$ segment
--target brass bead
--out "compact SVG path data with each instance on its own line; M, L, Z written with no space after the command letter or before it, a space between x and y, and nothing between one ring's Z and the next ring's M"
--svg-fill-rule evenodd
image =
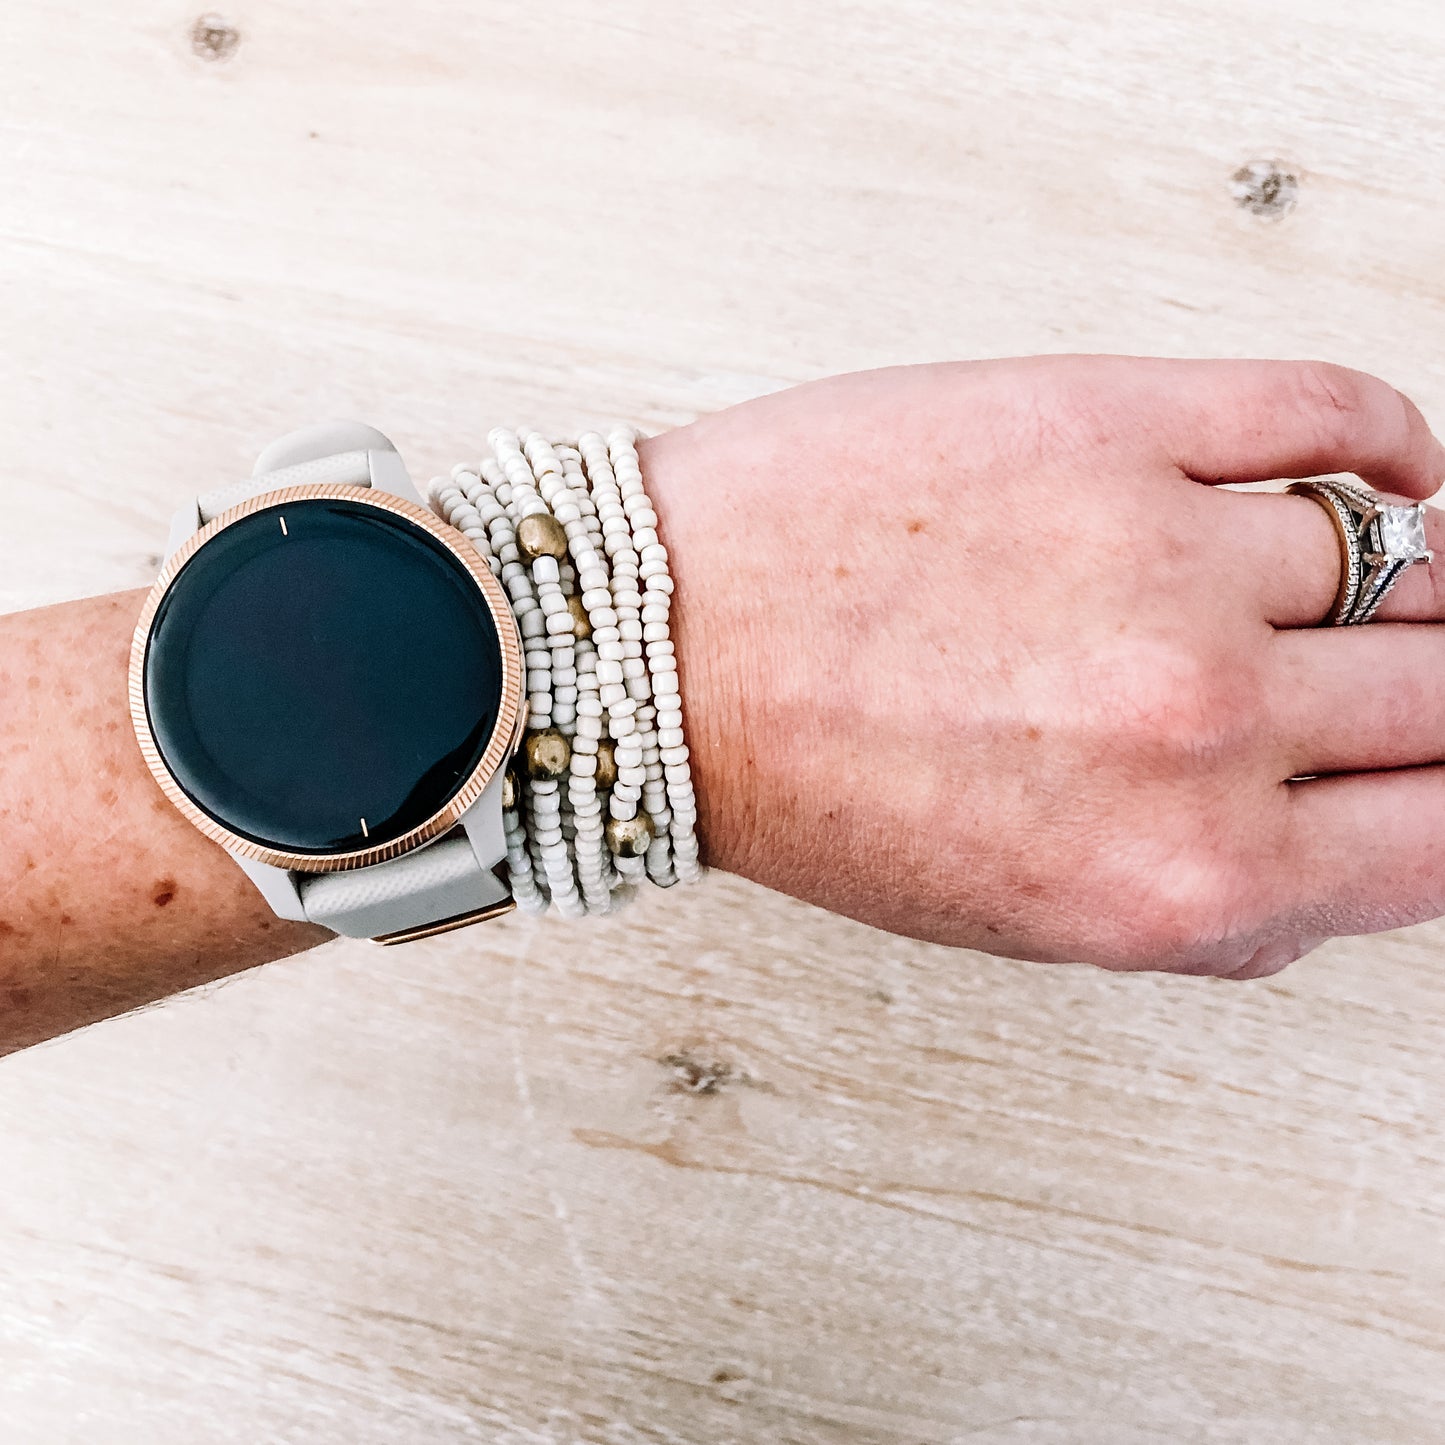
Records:
M639 857L644 855L653 839L653 831L650 819L644 814L639 814L630 820L612 819L607 823L605 831L607 843L613 854L622 857Z
M517 550L522 561L530 563L543 556L549 556L560 560L567 555L567 538L563 526L554 516L544 513L536 513L523 517L517 524L515 534Z
M614 743L609 739L599 739L597 746L597 762L595 778L596 787L600 791L607 791L617 782L617 770Z
M547 729L527 735L525 744L527 776L536 781L559 780L569 773L571 751L569 740L560 732L554 729Z
M591 622L580 595L575 593L566 599L574 621L574 634L579 639L591 638L592 632Z
M509 766L505 769L502 787L502 801L504 809L511 810L516 808L520 791L519 782L513 768Z

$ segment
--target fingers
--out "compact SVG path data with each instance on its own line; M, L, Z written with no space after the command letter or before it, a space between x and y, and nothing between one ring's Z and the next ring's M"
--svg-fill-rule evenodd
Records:
M1309 496L1266 493L1219 493L1219 499L1226 504L1228 527L1255 554L1266 619L1279 628L1314 627L1327 617L1334 601L1344 565L1343 547L1334 522L1321 504ZM1445 510L1426 507L1426 543L1436 558L1430 565L1414 565L1399 580L1375 616L1380 621L1445 621Z
M1445 763L1445 627L1373 624L1363 626L1277 633L1271 647L1269 727L1278 741L1281 770L1285 776L1363 771Z
M1343 775L1288 784L1291 814L1287 858L1280 860L1290 875L1284 886L1293 897L1292 916L1301 930L1327 937L1369 933L1420 923L1445 913L1445 768L1433 767L1385 773Z
M1241 361L1155 362L1135 383L1138 402L1156 407L1152 418L1172 462L1193 479L1208 483L1245 482L1351 472L1373 485L1415 498L1431 497L1445 479L1445 452L1414 403L1386 382L1368 374L1321 362Z

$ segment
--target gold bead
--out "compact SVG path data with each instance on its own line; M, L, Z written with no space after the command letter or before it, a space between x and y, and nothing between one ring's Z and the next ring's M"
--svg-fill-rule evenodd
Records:
M607 823L605 832L608 845L613 854L623 857L638 857L645 854L653 838L653 831L650 819L644 814L639 814L630 820L612 819Z
M537 781L558 780L568 775L571 755L570 743L562 733L554 729L547 729L527 735L525 745L527 773L530 778Z
M546 513L536 513L523 517L518 523L515 530L516 544L521 560L529 564L543 555L561 559L567 555L567 540L565 530L555 517Z
M511 766L505 769L502 787L502 801L504 809L511 810L516 808L520 791L518 777Z
M574 634L579 639L591 638L592 628L590 620L580 595L575 593L567 599L574 623Z
M599 739L597 747L597 764L595 778L596 787L600 791L607 791L617 782L617 768L615 758L615 747L610 739Z

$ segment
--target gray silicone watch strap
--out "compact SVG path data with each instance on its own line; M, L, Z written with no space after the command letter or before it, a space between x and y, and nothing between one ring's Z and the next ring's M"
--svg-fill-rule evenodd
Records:
M365 869L298 876L298 889L308 919L347 936L372 938L504 904L510 897L509 889L491 870L480 867L468 834L456 831L421 849Z
M309 920L346 936L371 938L416 930L467 914L506 908L511 890L493 870L505 855L499 775L452 832L402 856L364 868L322 873L297 872L236 858L280 917ZM214 489L196 498L195 523L203 526L224 511L262 493L307 483L339 483L380 488L419 501L398 453L382 433L357 423L328 423L282 437L262 454L252 477ZM172 534L194 529L186 515L178 519Z
M355 450L300 462L217 488L197 498L198 513L203 524L230 508L259 494L296 485L315 483L345 483L370 487L372 479L369 451Z

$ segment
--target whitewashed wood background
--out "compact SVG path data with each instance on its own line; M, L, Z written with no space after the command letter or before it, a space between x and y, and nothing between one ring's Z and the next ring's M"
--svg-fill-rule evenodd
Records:
M1335 1445L1445 1441L1445 931L1338 943L1275 981L1239 986L1028 967L901 942L723 879L594 928L510 922L393 952L341 943L0 1064L0 1439L7 1445L342 1445L482 1441L513 1445L945 1445ZM424 476L465 455L498 419L561 427L619 414L656 428L796 380L873 363L1065 349L1326 356L1385 372L1445 424L1444 15L1437 0L978 0L609 1L237 0L201 34L176 0L8 0L0 25L0 603L14 607L146 583L176 498L242 469L271 434L320 416L361 415L391 432ZM1298 177L1298 205L1275 221L1239 207L1230 177L1259 160Z

